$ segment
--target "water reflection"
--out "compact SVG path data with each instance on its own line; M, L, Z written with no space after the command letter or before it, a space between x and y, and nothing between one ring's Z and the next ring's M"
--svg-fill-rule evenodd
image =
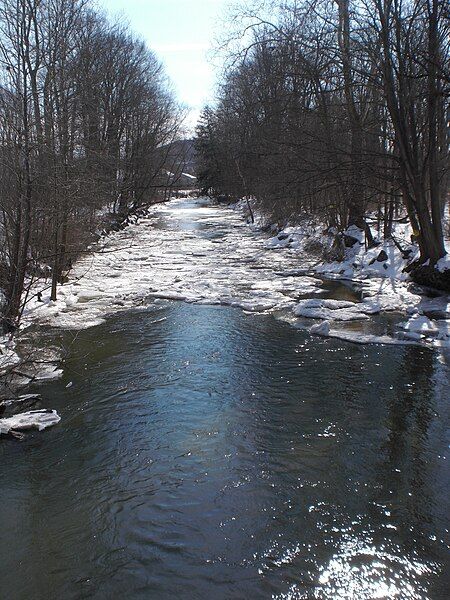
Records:
M363 347L308 336L266 315L247 316L235 309L160 302L148 310L125 313L96 328L62 337L74 352L61 381L47 384L40 391L63 416L62 425L44 434L30 436L25 443L0 445L1 532L0 573L3 594L8 598L118 598L124 596L136 598L441 598L449 579L445 569L448 549L443 539L448 511L448 474L441 458L448 449L447 371L433 353L414 347Z

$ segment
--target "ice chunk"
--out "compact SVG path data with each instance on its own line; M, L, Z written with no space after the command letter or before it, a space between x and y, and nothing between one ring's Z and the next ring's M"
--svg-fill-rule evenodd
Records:
M355 302L348 301L329 299L321 299L316 298L305 300L300 302L298 306L302 306L310 308L326 308L332 310L348 308L351 308L355 306Z
M61 419L55 410L50 410L44 409L42 410L36 410L20 413L12 417L0 419L0 434L5 435L12 431L22 431L34 429L41 431L60 422Z
M309 329L309 333L317 335L328 336L330 332L330 322L328 321L324 321L321 323L315 324Z
M98 291L94 291L86 290L87 291L80 292L78 295L78 302L82 303L89 302L93 300L98 300L104 298L104 294L102 292Z
M337 330L330 330L328 336L334 338L353 343L365 345L366 344L398 345L418 345L418 341L407 339L401 339L395 338L385 335L364 334L360 332Z
M329 299L318 299L317 298L300 301L294 310L294 314L297 316L327 320L347 321L356 320L368 320L368 314L373 314L379 311L379 307L373 303L356 303L348 301L341 301Z
M438 328L434 322L433 322L427 317L423 315L414 315L407 321L399 325L406 331L409 332L415 332L421 334L434 335L438 333Z

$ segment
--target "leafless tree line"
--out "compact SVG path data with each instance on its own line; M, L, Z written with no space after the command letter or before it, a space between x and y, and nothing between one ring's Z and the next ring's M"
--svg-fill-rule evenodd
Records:
M433 265L444 253L443 217L448 199L449 165L450 78L449 61L450 20L448 3L443 0L291 0L267 11L263 9L236 13L234 21L241 25L239 44L234 37L216 107L205 109L197 131L197 149L199 157L199 181L205 191L232 197L253 196L275 220L285 221L305 213L342 230L353 224L365 229L370 242L371 236L367 213L376 210L385 235L389 237L395 217L408 216L420 251L420 263L430 260Z
M93 9L90 0L0 0L0 286L5 292L4 327L14 326L20 314L24 288L29 276L47 270L52 277L52 299L56 299L57 286L78 251L86 248L108 211L123 216L161 198L176 170L176 159L171 152L171 144L179 135L182 112L176 103L161 65L153 53L122 24L112 23Z

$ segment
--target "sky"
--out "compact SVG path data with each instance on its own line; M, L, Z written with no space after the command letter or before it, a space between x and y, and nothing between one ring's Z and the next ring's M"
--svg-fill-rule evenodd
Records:
M99 4L112 16L124 16L129 22L132 30L145 39L149 46L164 63L166 71L173 83L178 99L190 109L188 125L194 126L202 107L213 99L214 94L215 72L212 62L208 56L220 29L222 17L229 0L99 0Z

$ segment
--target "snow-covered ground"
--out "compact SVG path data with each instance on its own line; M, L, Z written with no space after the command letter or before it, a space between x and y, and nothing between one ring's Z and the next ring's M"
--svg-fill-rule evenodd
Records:
M393 239L378 239L376 247L366 249L364 231L352 226L345 233L357 242L352 246L345 248L343 261L321 262L314 267L314 272L328 278L343 281L349 281L359 286L362 292L362 303L350 305L339 304L329 300L322 301L312 300L299 303L294 312L298 316L321 319L328 322L327 327L313 326L311 332L340 338L361 343L407 343L416 342L437 347L450 347L450 297L446 294L432 291L428 297L424 290L413 284L404 269L418 254L417 246L411 244L411 229L409 223L400 222L393 225ZM335 239L333 232L324 233L324 228L306 222L302 225L284 228L266 242L268 248L293 248L301 256L308 253L311 247L319 248L325 253L330 250ZM394 335L386 336L363 335L333 330L333 325L340 321L368 320L368 315L388 312L404 313L404 322L399 322ZM448 255L436 264L439 271L450 269L450 259Z
M320 257L305 250L313 236L300 227L290 227L273 238L246 223L240 210L216 205L209 201L181 198L153 207L148 216L137 219L130 226L103 239L100 246L77 262L67 284L59 287L57 302L51 302L49 285L39 281L34 292L42 291L42 303L34 296L28 303L23 315L22 328L34 324L81 330L101 323L107 315L132 307L143 306L157 299L179 300L203 304L227 304L252 312L271 311L276 316L288 320L297 326L308 328L313 334L326 335L360 343L418 343L433 346L450 346L450 301L448 296L425 298L401 271L399 253L393 244L387 243L366 253L362 244L348 251L345 261L323 265ZM375 315L394 311L401 313L394 327L382 332L382 318ZM348 282L332 290L328 280L339 279L357 281L361 293L356 293ZM382 263L375 260L383 249L389 258ZM15 360L11 354L6 360Z
M7 336L0 336L0 373L4 371L13 367L21 361L18 355L15 350L15 342Z

